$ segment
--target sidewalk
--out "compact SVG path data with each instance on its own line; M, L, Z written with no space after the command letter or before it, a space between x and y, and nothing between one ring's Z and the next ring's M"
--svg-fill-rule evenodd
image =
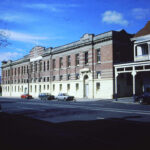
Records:
M113 102L120 103L127 103L138 104L136 103L135 103L133 97L127 97L123 98L119 98L116 100L117 99L113 99Z
M127 97L123 98L118 98L116 102L116 99L98 99L100 98L95 99L81 98L77 98L76 101L79 102L91 102L102 101L100 100L104 101L108 101L118 103L129 103L136 104L133 99L133 97Z
M132 104L130 103L134 104L138 104L134 102L133 97L126 97L124 98L118 98L116 102L116 99L104 99L100 98L102 99L98 98L93 98L95 99L89 98L76 98L75 101L78 102L91 102L102 101L106 101L118 103L128 103ZM17 97L10 97L14 99L19 98ZM2 98L11 98L9 97L3 97L5 96L1 97ZM39 100L37 97L36 99L32 99L35 100Z

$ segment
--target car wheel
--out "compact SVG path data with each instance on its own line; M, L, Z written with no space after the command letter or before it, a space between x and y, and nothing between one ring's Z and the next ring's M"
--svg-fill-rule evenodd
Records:
M140 104L143 104L143 98L140 98L139 101Z

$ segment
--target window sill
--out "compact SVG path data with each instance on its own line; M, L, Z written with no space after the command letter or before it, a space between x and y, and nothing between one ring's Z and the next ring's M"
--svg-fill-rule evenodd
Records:
M148 54L144 54L142 55L138 55L134 57L141 57L148 56Z

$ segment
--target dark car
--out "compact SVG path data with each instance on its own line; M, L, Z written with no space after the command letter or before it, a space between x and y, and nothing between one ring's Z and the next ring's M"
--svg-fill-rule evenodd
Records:
M48 93L41 93L39 96L40 99L43 100L54 100L55 99L54 95L52 95Z
M135 102L139 102L141 104L150 104L150 88L147 88L145 92L144 93L140 95L135 97Z
M32 95L26 94L24 94L20 96L22 97L20 98L25 99L33 99Z

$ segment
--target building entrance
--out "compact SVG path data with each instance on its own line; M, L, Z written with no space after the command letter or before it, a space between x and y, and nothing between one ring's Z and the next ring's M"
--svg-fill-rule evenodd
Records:
M86 74L84 77L84 97L88 98L89 94L89 85L88 76Z

